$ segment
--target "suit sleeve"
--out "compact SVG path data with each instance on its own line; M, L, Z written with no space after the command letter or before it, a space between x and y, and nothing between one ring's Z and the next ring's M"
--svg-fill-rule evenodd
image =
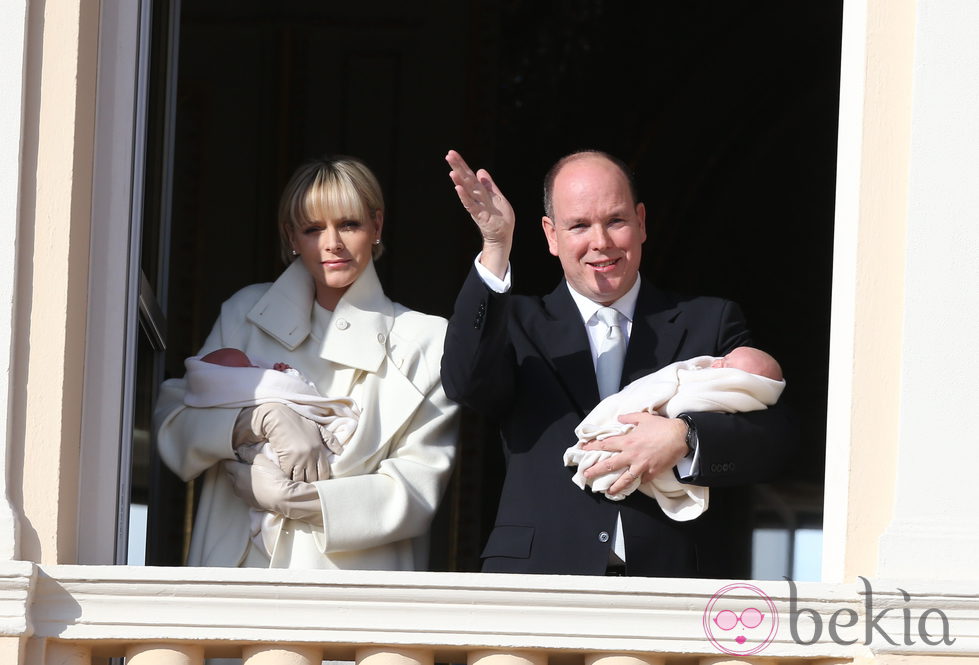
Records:
M476 270L472 268L457 298L453 314L449 321L441 365L442 382L449 398L482 414L496 418L509 410L514 391L516 369L515 356L507 328L512 298L508 293L500 294L489 289L481 280Z
M780 402L766 410L731 414L707 412L692 412L688 413L695 424L699 441L699 465L696 475L684 478L683 482L706 486L721 486L742 485L773 480L781 472L800 438L797 424L783 394ZM752 338L739 305L726 300L722 305L717 325L716 356L724 355L739 346L752 345Z

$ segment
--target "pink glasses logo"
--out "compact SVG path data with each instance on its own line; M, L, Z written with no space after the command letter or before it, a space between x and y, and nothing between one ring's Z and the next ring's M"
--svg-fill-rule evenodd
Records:
M778 627L778 615L774 604L770 598L756 586L745 583L736 583L724 587L714 594L708 602L703 615L703 624L706 636L722 652L735 655L750 655L758 653L764 649L774 640Z

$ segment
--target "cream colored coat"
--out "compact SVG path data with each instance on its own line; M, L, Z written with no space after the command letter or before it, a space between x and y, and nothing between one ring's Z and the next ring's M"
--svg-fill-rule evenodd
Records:
M185 481L205 473L200 503L194 526L188 565L418 570L427 564L427 531L450 474L457 441L458 407L446 398L441 385L439 370L446 320L408 310L384 296L372 264L350 288L332 314L314 305L314 283L304 267L296 260L275 283L247 286L224 303L219 318L199 353L203 354L222 347L237 347L252 357L292 365L314 382L321 395L351 396L362 409L356 433L333 464L331 479L317 482L325 523L323 528L285 519L270 560L249 543L249 508L233 491L219 461L235 459L230 438L239 409L188 407L182 402L186 388L183 378L164 382L154 415L159 451L164 462Z

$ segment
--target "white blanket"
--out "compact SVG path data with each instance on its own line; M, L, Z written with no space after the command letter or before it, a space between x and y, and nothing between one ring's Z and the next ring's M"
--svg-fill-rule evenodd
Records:
M643 484L637 477L622 493L609 495L606 491L627 469L619 469L586 481L583 471L617 453L610 451L585 451L580 448L586 442L623 434L633 429L634 425L619 423L618 416L630 413L647 412L672 417L685 412L709 411L732 413L765 409L776 402L785 386L785 381L777 381L733 368L714 368L710 366L717 358L701 356L685 361L676 362L631 383L619 392L604 399L595 407L575 430L578 442L564 453L564 465L579 467L572 479L582 490L589 484L593 491L605 493L610 500L621 500L637 489L656 500L666 515L677 521L687 521L697 517L707 510L709 497L708 488L680 483L669 468Z
M317 423L331 462L353 435L357 427L360 411L353 399L348 397L325 397L319 394L314 385L295 369L282 371L271 369L272 365L259 359L250 358L259 367L229 367L203 361L197 356L185 359L187 389L183 402L190 407L244 408L272 402L284 404L297 413ZM251 510L251 537L257 546L270 554L283 519L280 515L263 511ZM278 460L268 443L257 444L258 452L277 464Z

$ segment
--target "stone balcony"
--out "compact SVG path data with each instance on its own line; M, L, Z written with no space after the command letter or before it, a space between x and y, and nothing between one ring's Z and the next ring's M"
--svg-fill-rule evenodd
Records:
M242 658L247 665L307 665L321 660L354 661L361 665L430 665L440 663L479 665L703 665L721 663L776 663L783 665L846 663L883 654L965 655L979 653L979 593L936 583L894 586L878 580L848 584L799 583L794 592L787 581L731 583L717 580L432 573L42 565L14 561L0 564L0 635L19 639L29 664L87 665L118 656L135 665L195 665L210 657ZM705 610L742 609L753 604L776 623L756 627L742 646L722 641L726 635L705 625ZM876 628L867 626L868 615L877 617ZM950 639L943 640L943 616ZM733 584L717 601L718 592Z

